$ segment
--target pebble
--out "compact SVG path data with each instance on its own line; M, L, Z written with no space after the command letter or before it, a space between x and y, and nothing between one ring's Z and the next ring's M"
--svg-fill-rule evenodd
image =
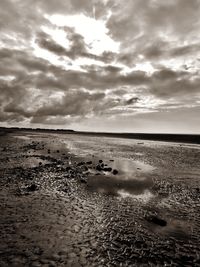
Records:
M118 172L115 168L113 171L114 176L115 175L119 174L118 173Z

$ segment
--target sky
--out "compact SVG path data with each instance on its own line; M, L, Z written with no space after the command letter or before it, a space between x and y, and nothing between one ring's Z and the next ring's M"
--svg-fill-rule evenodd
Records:
M67 0L0 0L0 126L13 127L51 128L70 129L85 131L167 133L200 133L200 0L125 0Z

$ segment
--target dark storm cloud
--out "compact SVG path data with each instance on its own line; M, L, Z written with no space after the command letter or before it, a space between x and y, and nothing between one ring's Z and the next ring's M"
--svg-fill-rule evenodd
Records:
M4 113L15 114L22 116L20 117L24 117L28 118L32 116L31 112L28 112L21 107L18 106L17 103L14 103L12 102L10 103L3 109Z
M153 62L153 63L161 59L177 59L181 57L191 57L195 55L199 50L200 48L200 44L198 43L187 45L179 45L175 44L172 46L170 42L165 42L157 40L157 42L155 41L151 43L140 45L135 47L132 52L122 52L118 57L118 61L128 65L129 66L134 66L134 64L138 59L138 55L142 55L143 56L145 60L149 60Z
M108 22L108 26L111 31L113 36L118 39L127 41L132 40L139 34L145 33L148 39L152 37L155 33L159 32L167 35L173 33L180 35L191 34L198 28L198 20L199 14L200 4L199 0L193 0L189 1L185 0L161 1L155 0L143 1L137 0L133 1L129 0L125 2L119 1L109 1L113 3L112 10L113 14Z
M0 19L0 29L11 31L19 32L28 36L31 34L33 29L38 29L43 23L48 24L47 20L44 18L43 14L53 14L57 13L64 14L71 14L84 11L87 14L92 14L93 10L93 6L89 0L85 1L85 0L78 1L73 0L69 1L57 0L42 0L44 1L36 0L17 1L13 0L1 0Z
M67 55L67 53L66 49L61 46L52 40L49 35L42 32L38 35L38 37L36 41L39 45L41 47L48 50L49 51L57 54L58 55Z
M137 97L133 97L129 99L126 101L127 106L128 105L133 104L138 102L139 98Z
M25 76L25 74L29 75L28 74L33 71L37 71L45 73L47 71L51 69L57 69L46 60L39 58L34 57L29 51L21 51L17 49L8 49L4 48L0 50L0 75L13 75L19 78L20 80L20 76Z
M32 118L32 122L36 121L37 123L40 121L39 117L46 118L45 121L49 121L46 116L64 116L68 115L75 116L83 116L91 113L95 114L99 114L103 112L107 112L114 107L130 105L137 103L139 99L138 97L131 97L127 100L123 100L123 94L128 93L129 89L124 89L120 98L110 97L108 99L104 93L92 93L94 89L104 90L105 89L119 88L124 85L131 86L144 85L148 86L150 93L157 97L166 98L183 93L190 95L198 91L199 78L190 81L190 73L185 71L177 72L165 68L156 72L151 76L147 76L145 72L135 71L125 75L121 74L121 68L110 65L105 67L92 66L88 68L88 72L74 71L66 71L60 68L52 66L42 59L36 59L18 51L3 51L2 53L4 59L11 57L15 67L18 66L18 71L21 67L21 72L13 70L10 63L10 73L15 76L15 80L1 82L1 97L3 97L2 103L7 103L3 108L4 113L10 116L15 114L17 119L22 118ZM24 102L31 97L27 90L34 87L47 92L52 90L60 92L64 92L65 96L60 100L56 100L38 107L28 112L24 106ZM80 91L80 88L85 88L91 91L91 93ZM38 74L32 74L31 71L38 71ZM24 68L27 72L23 73Z
M70 115L74 116L77 115L85 115L91 112L95 109L97 105L101 104L100 101L104 101L103 100L105 96L103 93L96 93L92 94L87 92L81 91L78 92L76 91L72 92L70 92L65 94L65 95L60 101L56 100L52 101L52 103L48 103L40 108L41 109L38 109L34 116L36 117L45 116Z
M198 18L200 13L200 0L195 0L189 1L185 0L163 1L154 0L144 1L137 0L133 1L130 0L125 3L121 1L113 1L112 11L113 13L107 24L111 34L116 40L122 40L121 45L121 52L119 55L119 61L132 66L139 60L137 55L143 55L148 60L153 60L167 58L177 57L194 54L199 51L199 41L198 39L200 23ZM187 40L186 45L184 42Z
M153 74L151 78L150 91L152 94L162 98L168 98L174 96L182 97L183 96L190 96L194 95L199 92L199 90L200 80L198 76L191 75L190 72L184 71L175 71L168 69L164 69L157 71Z

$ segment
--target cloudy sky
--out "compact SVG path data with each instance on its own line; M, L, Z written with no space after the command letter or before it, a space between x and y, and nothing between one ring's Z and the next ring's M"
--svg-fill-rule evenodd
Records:
M0 126L7 126L54 128L69 128L77 130L131 132L160 132L183 133L200 133L200 4L200 0L129 0L123 1L117 0L0 0Z

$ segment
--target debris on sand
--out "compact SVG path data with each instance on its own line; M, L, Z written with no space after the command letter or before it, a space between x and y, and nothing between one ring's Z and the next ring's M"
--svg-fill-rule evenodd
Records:
M119 174L118 173L118 170L114 169L112 173L115 175Z
M36 191L37 189L38 191L38 186L35 184L33 184L27 187L27 191L32 192Z
M102 171L103 170L101 166L98 164L96 167L97 172L98 171Z
M80 162L76 165L78 166L82 166L86 163L84 162Z
M165 220L158 217L159 216L152 215L148 217L145 219L149 222L153 223L162 227L165 227L167 225L167 221L165 221Z
M86 179L82 178L80 179L81 183L85 183L86 184L87 183Z

